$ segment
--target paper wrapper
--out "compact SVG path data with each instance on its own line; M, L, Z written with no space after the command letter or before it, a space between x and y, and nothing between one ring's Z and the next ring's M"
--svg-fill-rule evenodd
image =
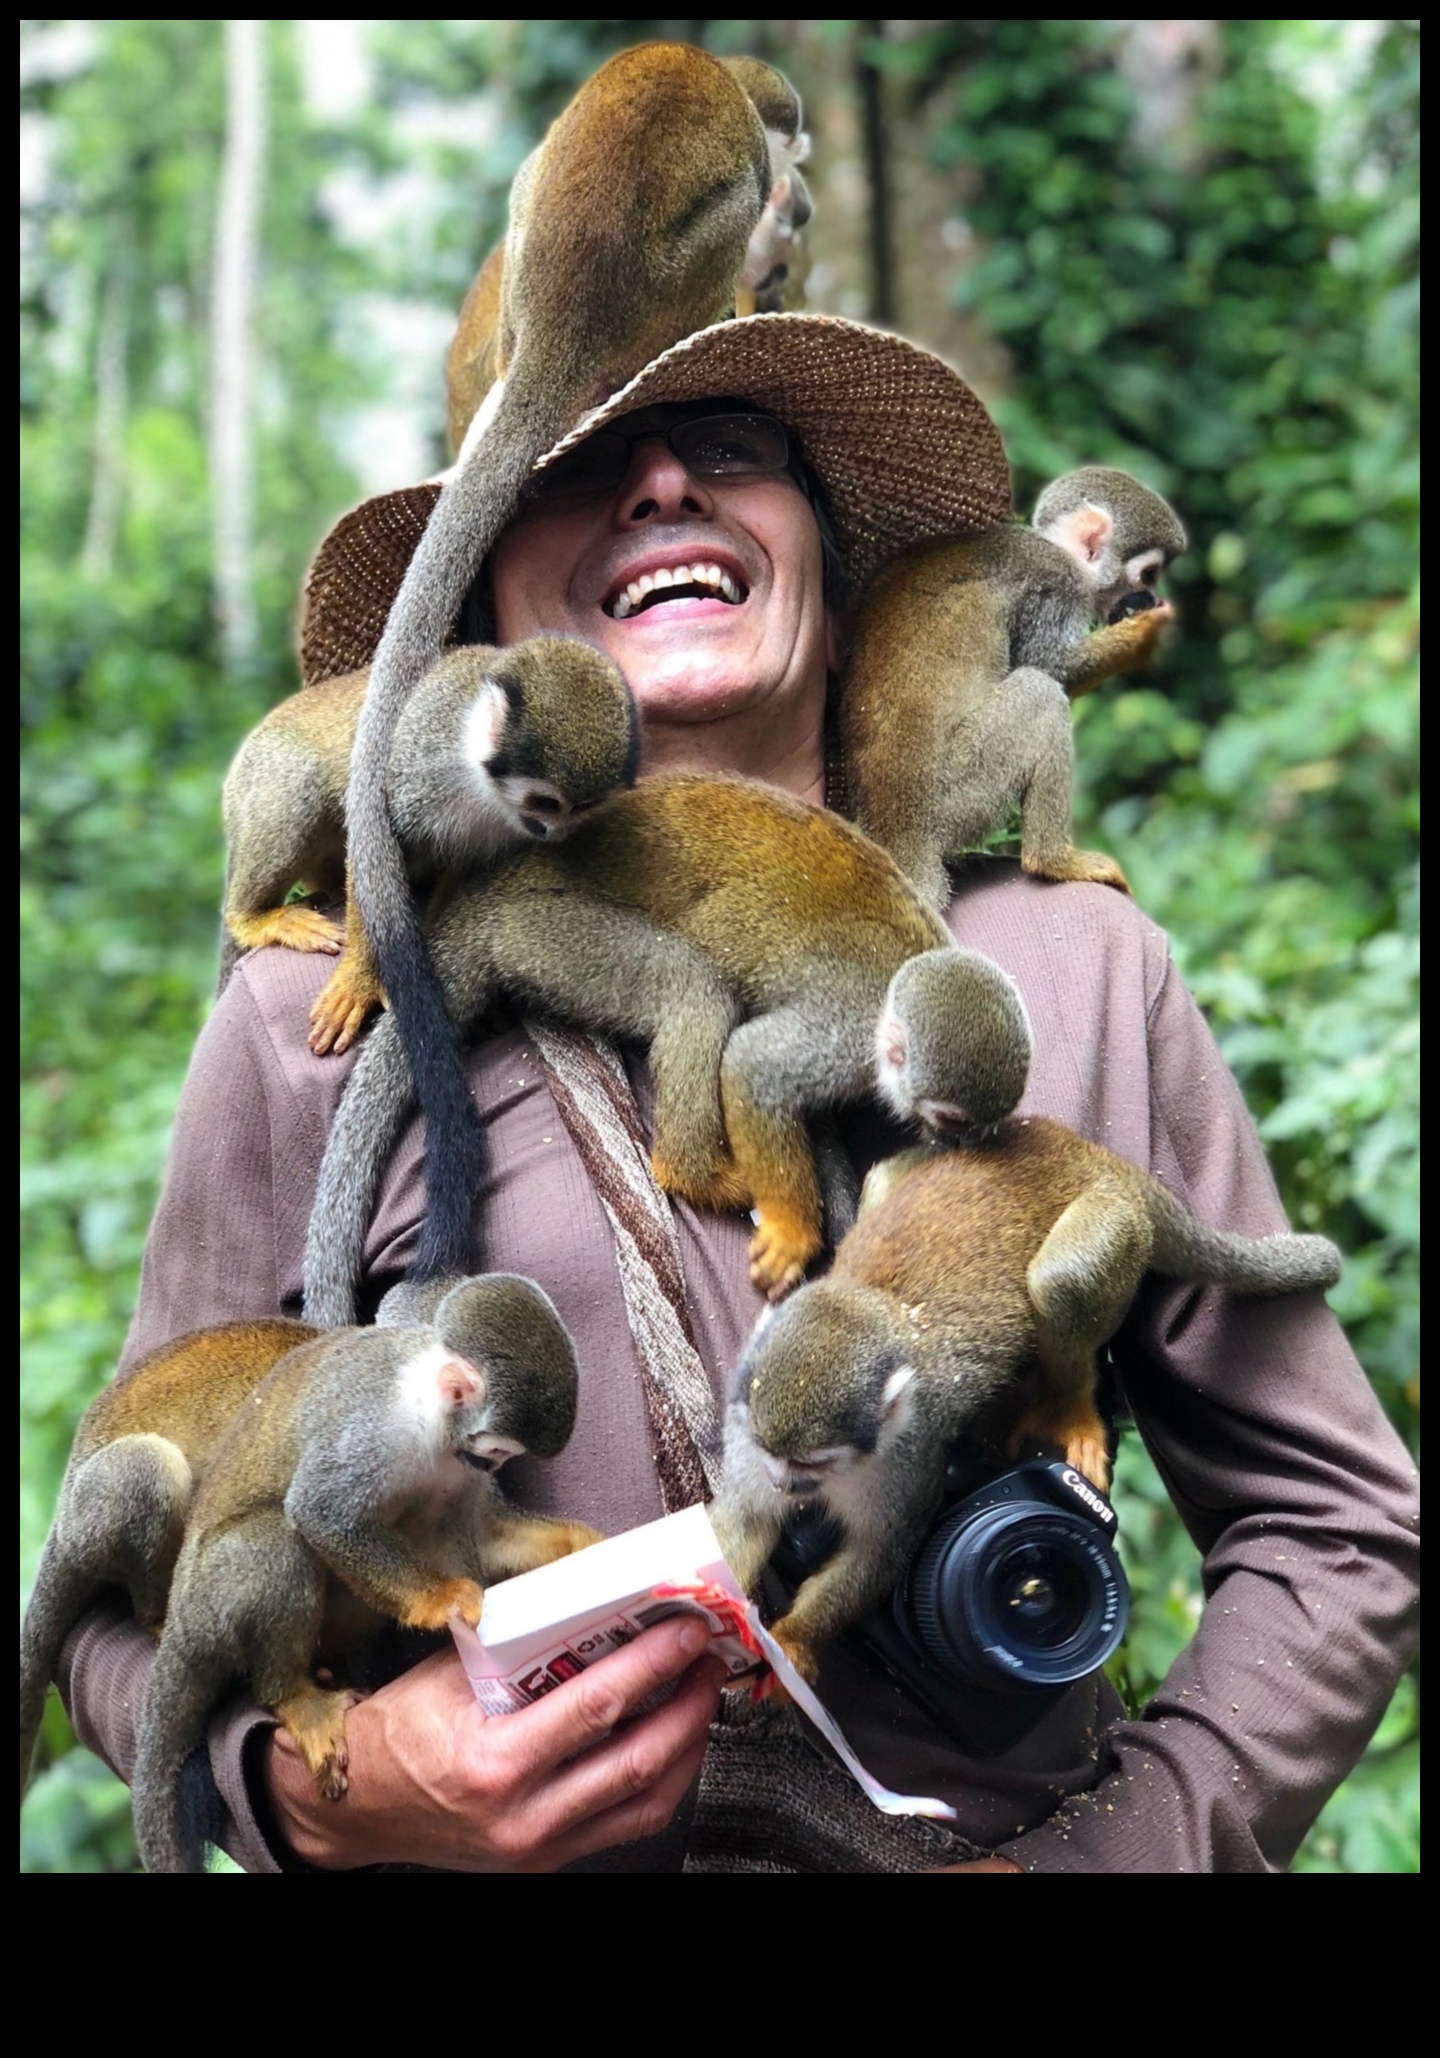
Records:
M702 1616L712 1628L712 1652L721 1658L734 1681L754 1673L759 1687L767 1665L877 1807L886 1813L952 1820L955 1811L941 1800L896 1794L876 1781L858 1761L832 1717L766 1630L725 1562L705 1507L698 1505L488 1588L479 1631L455 1620L451 1629L477 1701L486 1715L499 1716L523 1708L663 1619L682 1612Z

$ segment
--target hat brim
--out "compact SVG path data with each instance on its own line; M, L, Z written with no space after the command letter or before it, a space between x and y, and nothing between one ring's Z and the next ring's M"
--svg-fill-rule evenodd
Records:
M538 462L537 471L616 416L663 403L724 396L773 414L794 432L828 492L839 544L851 579L860 586L901 550L918 542L995 526L1014 515L1010 473L998 430L982 403L951 366L900 337L834 316L776 313L725 321L689 336L658 357L583 419ZM300 625L300 663L306 685L369 665L417 543L443 489L443 477L371 498L341 518L324 539L306 579Z

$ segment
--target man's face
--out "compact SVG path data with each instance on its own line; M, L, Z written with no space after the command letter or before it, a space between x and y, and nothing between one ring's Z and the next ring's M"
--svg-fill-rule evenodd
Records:
M498 641L509 644L540 632L577 634L612 654L638 698L648 768L732 769L776 777L760 760L819 746L829 655L819 531L806 497L786 472L734 477L693 474L656 433L698 415L728 411L724 402L642 410L611 425L634 436L624 476L612 488L523 504L490 555ZM649 586L655 574L704 568L701 590Z

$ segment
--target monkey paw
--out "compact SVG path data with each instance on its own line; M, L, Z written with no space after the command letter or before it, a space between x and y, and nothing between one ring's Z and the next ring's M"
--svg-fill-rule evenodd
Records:
M276 913L272 940L294 950L315 954L340 955L343 948L343 925L303 901L285 905Z
M787 1621L781 1621L770 1633L801 1677L810 1685L815 1685L819 1675L819 1659L810 1646L789 1630ZM790 1698L782 1683L776 1679L775 1695Z
M227 908L225 921L233 940L244 950L257 949L273 944L303 952L339 955L343 947L343 927L308 902L299 901L253 914L244 914Z
M480 1621L483 1604L483 1590L476 1582L465 1579L454 1579L441 1582L411 1599L400 1618L402 1626L423 1629L442 1629L448 1627L452 1617L457 1615L473 1627Z
M385 1003L381 988L367 978L349 973L343 959L310 1008L309 1046L315 1054L342 1053L355 1041L370 1011Z
M1063 853L1039 858L1022 856L1022 868L1033 875L1055 881L1076 881L1106 885L1128 894L1131 890L1123 871L1116 861L1103 853L1082 851L1072 847Z
M1107 630L1107 642L1113 644L1112 675L1120 676L1144 669L1154 658L1163 631L1174 620L1174 607L1168 600L1160 600L1155 607L1128 617Z
M1066 1464L1081 1474L1103 1494L1108 1494L1111 1480L1106 1429L1099 1416L1092 1411L1069 1415L1068 1419L1060 1420L1051 1412L1038 1409L1024 1415L1006 1443L1010 1457L1021 1458L1033 1444L1062 1448Z
M749 1248L749 1269L752 1282L764 1291L771 1300L776 1302L801 1283L806 1268L823 1246L818 1223L806 1220L797 1210L772 1204L762 1204L757 1212L757 1226Z
M348 1752L345 1736L346 1712L366 1696L353 1690L326 1691L309 1682L275 1708L276 1714L297 1745L311 1773L318 1793L325 1799L339 1801L348 1789Z

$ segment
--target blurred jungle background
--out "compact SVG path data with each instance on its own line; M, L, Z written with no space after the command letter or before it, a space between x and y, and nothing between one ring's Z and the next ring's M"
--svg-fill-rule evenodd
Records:
M145 20L22 23L22 1593L27 1591L76 1418L116 1361L183 1069L213 989L222 862L218 786L237 739L296 684L291 635L302 570L329 521L362 494L419 478L443 462L442 360L465 287L501 229L509 177L576 84L616 47L657 34L773 58L801 87L813 140L808 305L897 327L959 364L1002 423L1024 512L1047 477L1083 461L1130 466L1175 500L1193 540L1170 579L1183 627L1149 681L1080 704L1078 837L1114 852L1173 947L1249 1097L1297 1227L1324 1227L1348 1254L1333 1303L1401 1434L1417 1435L1417 480L1418 24L1413 21L813 21L237 22ZM1410 1680L1303 1848L1300 1870L1398 1873L1418 1866L1416 1681ZM1119 1500L1136 1605L1121 1681L1138 1702L1188 1636L1201 1606L1195 1555L1132 1431L1122 1445ZM73 1740L52 1695L37 1780L22 1821L24 1867L122 1871L135 1865L125 1790Z

